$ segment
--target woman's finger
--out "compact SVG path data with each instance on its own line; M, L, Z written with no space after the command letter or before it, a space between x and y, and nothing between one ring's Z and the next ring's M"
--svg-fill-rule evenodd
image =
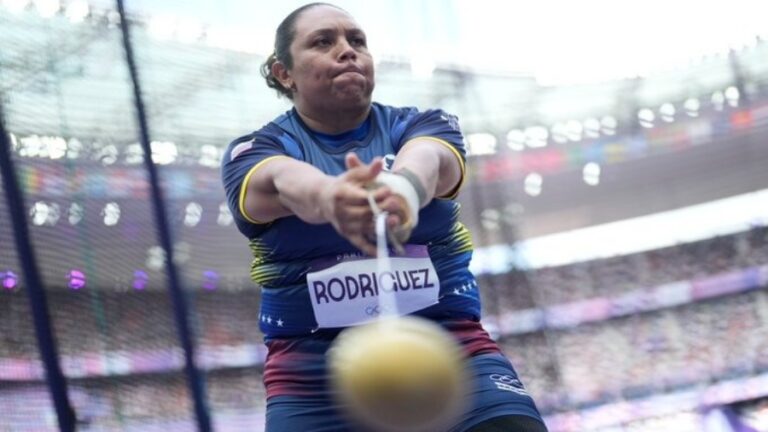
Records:
M353 153L348 153L344 160L347 167L347 171L344 175L345 179L358 184L366 185L373 182L376 177L383 169L383 159L379 157L374 158L370 164L365 164Z
M359 158L356 153L352 152L350 152L345 155L345 165L347 169L348 170L359 167L363 165L363 163Z

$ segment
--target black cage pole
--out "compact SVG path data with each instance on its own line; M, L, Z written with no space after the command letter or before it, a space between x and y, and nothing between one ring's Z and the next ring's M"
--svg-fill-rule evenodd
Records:
M53 335L46 294L37 265L26 216L24 198L15 173L14 163L11 157L11 145L9 135L4 123L2 100L0 100L0 174L3 180L14 237L24 278L32 315L36 337L42 361L45 369L47 385L52 398L60 430L64 432L75 432L76 416L68 398L67 383L60 366L56 342Z
M199 432L210 432L212 428L206 402L205 389L200 371L195 364L195 346L190 328L188 307L175 265L169 225L156 166L152 160L152 153L150 144L148 123L143 102L141 89L130 37L128 20L122 0L116 0L120 19L122 38L126 61L131 79L137 118L139 126L140 141L144 154L144 163L148 174L157 232L161 246L166 252L166 269L168 278L169 288L178 333L184 354L187 383L192 394Z

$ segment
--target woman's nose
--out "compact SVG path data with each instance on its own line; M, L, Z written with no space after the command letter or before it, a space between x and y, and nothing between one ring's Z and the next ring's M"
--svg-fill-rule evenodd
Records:
M339 52L338 59L341 61L354 60L358 56L355 50L349 43L349 42L344 39L339 43L339 47L340 51Z

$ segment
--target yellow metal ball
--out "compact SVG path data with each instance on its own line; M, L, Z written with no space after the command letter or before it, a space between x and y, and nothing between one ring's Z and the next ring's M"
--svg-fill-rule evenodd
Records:
M345 330L338 337L329 352L329 365L332 381L340 401L354 419L375 430L386 431L435 431L449 422L461 412L466 383L466 375L463 352L457 341L445 330L436 323L417 317L393 317Z

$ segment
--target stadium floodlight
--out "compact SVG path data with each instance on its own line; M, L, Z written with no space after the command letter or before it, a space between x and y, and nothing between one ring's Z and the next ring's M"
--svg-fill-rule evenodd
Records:
M63 137L54 136L50 137L43 137L42 139L44 144L47 149L48 157L53 160L60 159L66 156L67 152L67 141Z
M152 160L159 165L167 165L173 163L176 159L178 155L178 149L174 142L152 141L150 146L152 153Z
M522 130L518 129L512 129L507 134L507 147L514 151L523 151L525 148L525 141L526 139L525 134Z
M90 14L90 6L87 1L83 0L72 0L66 7L65 15L71 22L76 24L84 21L86 17Z
M230 226L233 222L233 216L226 202L224 202L219 205L219 212L217 220L218 225L223 226Z
M549 133L548 129L542 126L533 126L525 129L526 145L531 148L540 148L545 147L548 143Z
M109 226L115 226L119 222L121 214L121 210L119 205L115 202L107 203L101 213L103 217L103 221L104 225Z
M162 269L165 264L166 259L166 255L165 251L162 247L158 246L150 246L147 251L147 258L145 263L148 268L154 271L158 271Z
M510 226L515 226L520 222L520 218L524 215L525 211L524 207L521 204L514 202L508 204L503 208L502 213L502 218L503 222Z
M125 163L129 165L137 165L143 163L144 154L143 150L140 144L134 143L126 146L124 151L125 159Z
M600 165L594 162L588 162L583 168L583 179L585 183L591 186L597 186L600 182L601 169Z
M30 210L30 216L32 220L33 225L40 226L44 225L48 219L48 217L50 210L48 204L42 201L38 201L33 204Z
M576 120L571 120L566 122L566 126L565 130L568 140L574 142L578 142L582 140L583 132L583 127L582 123Z
M723 92L721 91L714 91L711 97L711 102L715 110L719 111L723 110L725 102L725 96Z
M730 86L725 90L724 95L726 100L731 107L736 107L739 105L740 93L737 87L733 86Z
M618 123L615 117L608 115L601 118L600 122L601 128L601 133L604 135L612 136L616 134L616 130L618 126Z
M660 106L659 112L661 120L670 123L674 121L676 110L674 105L670 103L665 103Z
M113 144L109 144L100 148L95 155L95 159L101 162L102 165L107 166L112 165L117 162L119 154L118 148Z
M601 129L600 121L596 118L587 118L583 123L583 127L584 135L588 138L599 138L600 134L600 127Z
M530 196L534 197L540 195L542 191L543 177L539 174L534 172L529 174L525 177L524 184L524 188L526 193Z
M697 117L699 114L700 105L700 101L696 98L687 98L684 103L684 108L688 116L693 117Z
M200 157L198 160L199 165L206 167L215 168L219 167L222 155L222 152L220 148L209 144L205 144L200 149Z
M19 14L23 12L31 2L28 0L3 0L3 4L7 10L14 14Z
M73 138L68 139L66 149L67 147L67 155L66 153L67 158L72 160L80 158L80 154L84 147L80 140Z
M36 9L41 17L46 18L50 18L57 14L61 8L61 4L59 0L33 0Z
M72 203L69 208L68 215L68 221L71 225L75 225L79 223L83 219L84 215L84 208L81 204L77 203Z
M59 220L61 215L60 206L55 203L49 203L48 206L48 210L47 217L45 223L50 226L54 226Z
M19 149L19 155L23 157L38 157L41 152L41 148L42 144L39 136L35 135L31 135L29 136L20 138Z
M645 128L653 128L655 119L655 115L652 109L647 108L643 108L638 111L637 117L638 115L638 120L640 125Z
M488 208L483 210L482 211L480 216L481 218L481 224L486 231L495 231L499 230L500 226L501 217L501 213L498 209L492 208Z
M191 253L192 249L191 245L187 242L183 241L179 241L173 245L174 261L175 265L180 265L184 264L189 261L191 257Z
M567 127L565 123L559 122L554 124L551 128L551 135L554 141L560 144L564 144L568 142Z
M487 133L471 133L473 134L468 134L466 138L469 155L491 155L496 153L497 149L497 139L493 134Z
M197 226L202 218L203 208L199 203L191 202L186 205L185 211L184 222L183 220L184 225L189 227L193 227Z

